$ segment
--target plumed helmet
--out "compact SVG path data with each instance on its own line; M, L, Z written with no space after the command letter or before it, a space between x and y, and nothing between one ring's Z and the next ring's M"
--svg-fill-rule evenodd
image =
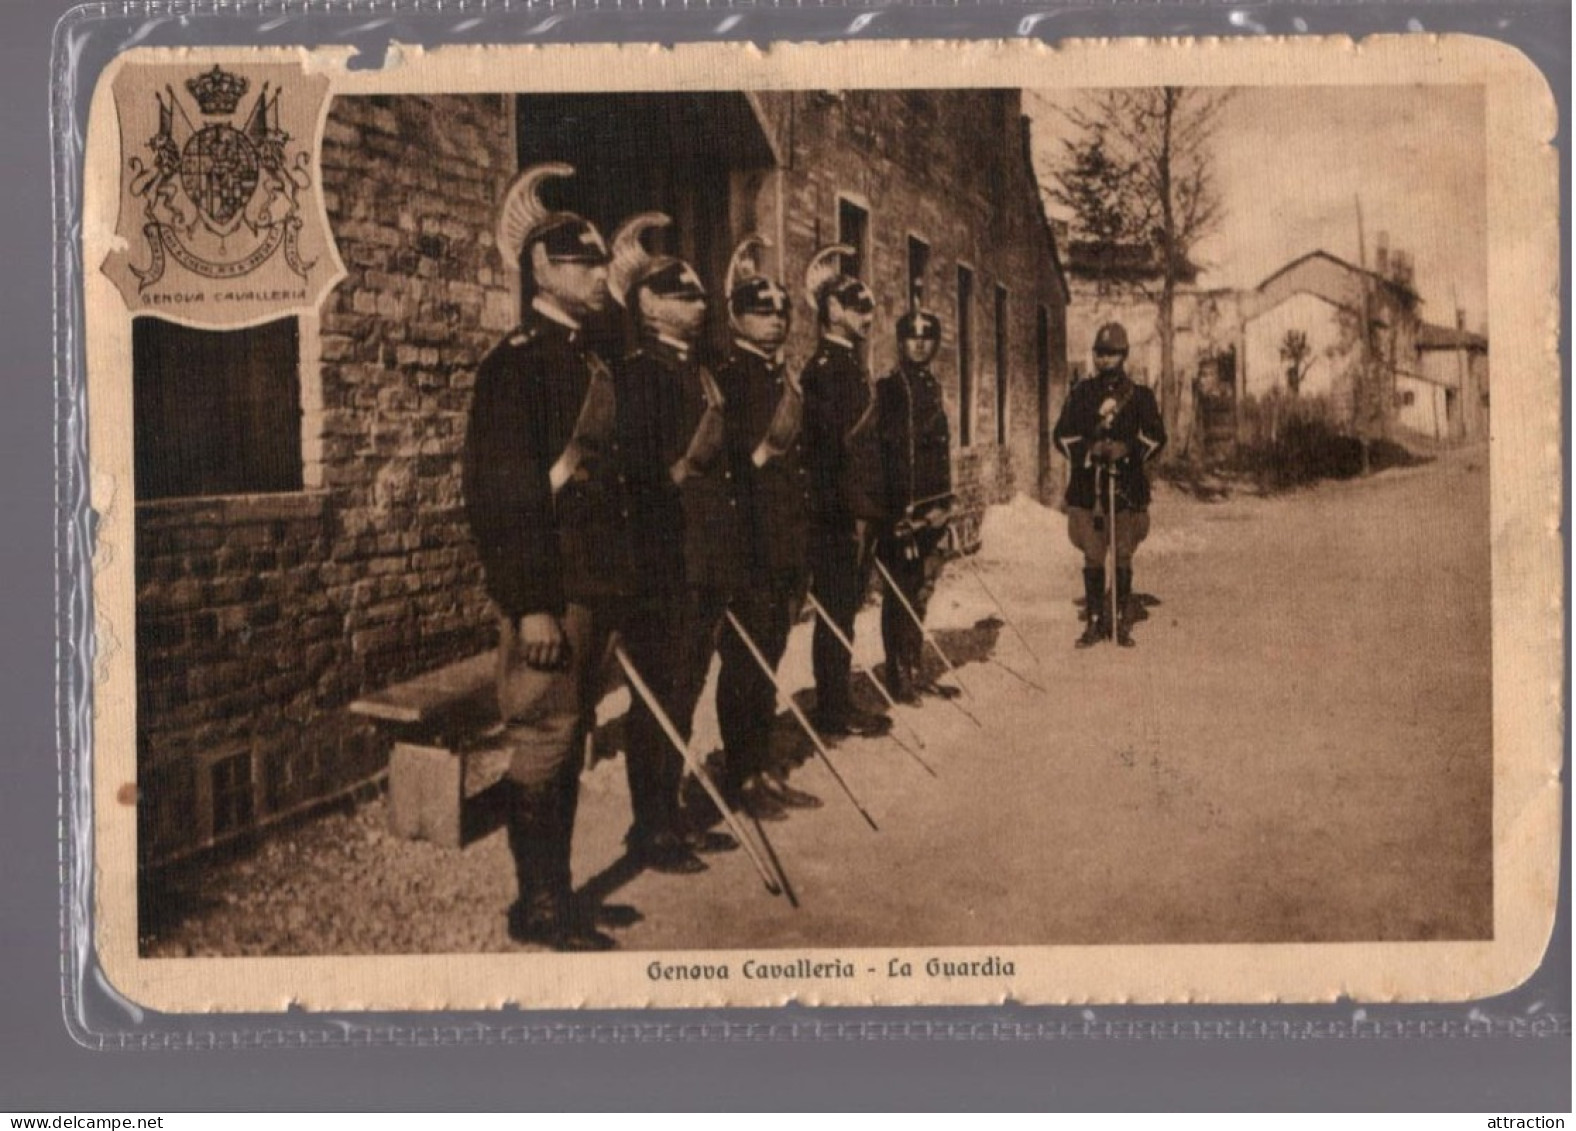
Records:
M1129 343L1127 333L1122 324L1117 322L1108 322L1100 327L1096 335L1093 346L1093 353L1121 354L1126 355L1129 351Z
M874 297L867 286L857 278L841 271L841 257L855 255L855 249L850 245L838 244L822 248L812 258L805 272L805 296L808 303L819 315L828 299L835 298L842 304L864 313L875 309Z
M669 226L672 219L662 212L639 213L623 223L614 236L609 278L609 292L621 306L628 307L636 290L643 287L658 295L677 297L705 297L706 291L697 273L687 262L674 256L650 254L642 242L644 235L651 230Z
M921 309L915 309L903 315L897 320L896 334L899 341L916 339L934 341L939 341L941 337L941 321L933 312Z
M608 247L601 234L592 223L574 213L549 209L539 196L540 187L546 180L573 176L573 167L560 161L529 166L516 176L505 193L496 221L496 240L505 269L519 271L522 258L534 244L542 243L549 260L561 262L607 263L609 256Z
M737 332L741 329L737 320L739 316L749 314L790 314L791 304L787 290L777 281L767 276L759 257L762 251L773 246L764 236L752 233L739 242L733 251L725 279L725 289L728 296L730 321Z

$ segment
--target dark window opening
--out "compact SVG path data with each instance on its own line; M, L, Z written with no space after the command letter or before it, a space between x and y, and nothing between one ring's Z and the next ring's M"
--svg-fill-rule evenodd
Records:
M215 761L210 768L212 832L215 836L232 830L249 826L253 818L253 790L251 756L249 752L241 752Z
M1008 289L998 284L995 289L995 369L996 391L996 441L998 445L1006 446L1008 434L1008 417L1010 388L1008 356Z
M853 254L843 256L842 268L845 273L863 279L868 263L869 211L847 198L838 198L838 242L854 248Z
M958 270L957 289L957 330L959 386L959 443L965 447L972 445L974 408L974 384L972 314L974 277L971 269L960 266Z
M136 499L299 491L303 484L298 322L293 317L246 329L214 331L193 329L150 316L133 319L134 453Z
M908 309L917 309L925 306L925 281L931 249L926 242L911 235L907 241L908 269Z

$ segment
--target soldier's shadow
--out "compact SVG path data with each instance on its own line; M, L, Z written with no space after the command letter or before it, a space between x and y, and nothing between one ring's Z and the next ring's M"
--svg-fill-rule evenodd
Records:
M646 866L627 850L590 879L575 892L582 909L589 911L599 927L624 927L645 918L634 906L608 903L609 899L646 870ZM681 801L693 827L707 831L733 831L710 793L693 773L684 776L681 788ZM624 746L624 715L598 728L594 736L591 757L594 762L615 757ZM785 885L790 899L797 906L790 881L765 828L742 812L734 811L732 817L748 834L753 832ZM723 780L722 751L715 751L706 757L706 771L711 782L718 788ZM775 722L775 726L795 726L786 710Z
M645 916L632 905L608 903L609 898L637 877L645 868L639 860L626 851L603 870L592 877L576 891L576 899L583 910L590 912L593 921L600 926L623 927L641 921Z

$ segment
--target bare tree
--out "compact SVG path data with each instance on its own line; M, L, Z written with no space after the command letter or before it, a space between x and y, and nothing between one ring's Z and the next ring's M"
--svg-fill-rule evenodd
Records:
M1115 265L1139 252L1148 269L1112 272L1124 285L1134 287L1156 304L1161 353L1160 399L1168 428L1176 429L1182 401L1182 384L1175 360L1175 309L1178 284L1197 273L1193 253L1201 240L1215 230L1223 217L1223 200L1217 183L1212 143L1231 92L1192 88L1164 87L1102 90L1064 114L1074 130L1047 191L1052 199L1072 210L1078 238L1092 244Z
M1288 390L1292 397L1298 397L1301 383L1313 361L1313 352L1305 332L1295 329L1288 329L1280 344L1279 353L1282 361L1286 363L1285 375Z

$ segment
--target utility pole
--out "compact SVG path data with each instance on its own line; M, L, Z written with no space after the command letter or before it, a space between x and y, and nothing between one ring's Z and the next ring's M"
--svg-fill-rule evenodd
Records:
M1363 220L1360 195L1354 195L1358 237L1361 297L1360 328L1361 353L1360 380L1354 392L1354 422L1362 453L1362 473L1365 477L1371 473L1370 442L1365 415L1367 403L1372 394L1373 362L1370 333L1371 319L1370 290Z

